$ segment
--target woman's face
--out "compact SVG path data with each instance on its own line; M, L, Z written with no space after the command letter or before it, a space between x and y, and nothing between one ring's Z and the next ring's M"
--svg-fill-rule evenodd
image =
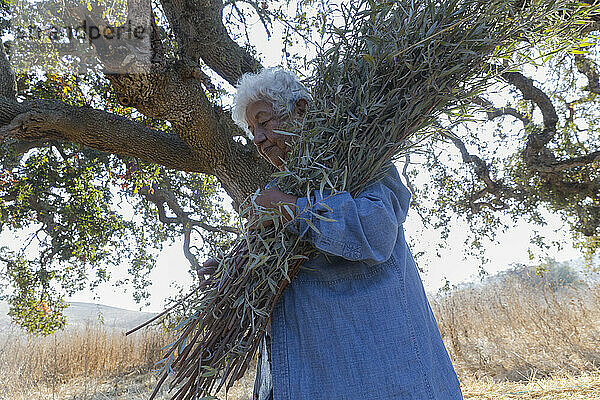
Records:
M253 135L253 142L256 146L259 153L278 169L282 168L284 162L287 158L291 149L291 140L293 136L281 134L273 131L279 130L283 122L275 115L272 105L269 101L262 100L258 100L249 104L246 109L246 118L249 128ZM297 118L304 114L307 103L305 99L300 99L296 105L292 118Z

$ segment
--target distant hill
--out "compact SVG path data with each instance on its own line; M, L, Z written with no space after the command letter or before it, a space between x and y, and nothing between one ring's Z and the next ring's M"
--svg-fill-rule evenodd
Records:
M72 325L81 325L99 323L103 322L104 326L117 328L130 329L146 321L156 315L155 313L142 312L123 309L99 304L80 302L71 302L69 307L65 311L67 319L67 324Z
M80 302L71 302L69 307L64 311L67 318L67 327L78 327L88 325L98 325L102 323L105 327L126 330L130 329L157 315L153 313L134 311L99 304ZM5 330L10 323L10 319L7 314L8 310L8 305L4 302L0 302L0 331Z

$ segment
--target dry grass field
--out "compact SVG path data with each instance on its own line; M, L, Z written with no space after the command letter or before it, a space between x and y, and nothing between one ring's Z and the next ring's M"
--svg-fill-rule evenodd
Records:
M70 329L45 338L37 338L24 335L10 334L0 338L0 399L12 399L39 390L51 390L80 381L85 392L90 393L95 390L92 378L101 379L111 377L143 374L151 370L160 357L160 350L166 343L169 338L156 329L149 329L127 337L117 330L96 325Z
M122 331L111 328L107 329L97 325L72 329L44 338L35 338L13 334L0 336L0 400L62 399L66 400L147 399L152 391L157 380L152 371L161 357L161 348L171 341L171 337L157 328L146 329L129 336L124 336ZM228 392L228 398L235 400L250 399L254 378L253 373L250 373ZM165 400L169 398L166 384L156 400ZM253 364L250 371L256 368Z
M559 289L527 287L518 281L506 280L500 283L491 283L484 286L455 289L442 297L430 299L447 347L459 375L466 399L566 399L600 399L600 284L565 287ZM87 400L147 399L157 379L150 372L160 356L160 349L171 339L157 329L149 329L125 338L121 331L99 326L77 327L46 338L32 338L16 334L0 336L0 400L50 399ZM254 365L251 370L227 395L227 400L251 400ZM164 400L170 398L164 389L157 398ZM226 399L224 391L217 397Z
M558 374L577 374L583 371L597 371L600 367L600 283L585 284L575 287L563 287L555 291L548 287L536 288L523 284L518 280L512 278L502 282L491 283L480 287L457 289L441 299L430 299L444 342L452 357L454 365L460 377L490 377L497 381L508 380L514 381L528 379L534 373L538 376L548 376Z
M531 399L542 400L593 400L600 399L600 373L589 373L585 372L575 376L567 375L528 380L516 382L505 381L500 383L490 379L464 378L461 382L465 399L476 400L520 399L525 400ZM39 387L33 390L23 391L0 397L2 399L27 400L33 399L46 400L62 399L67 400L147 400L156 382L154 375L148 373L144 374L132 373L102 378L75 379L68 383L54 387ZM232 400L251 400L251 393L253 381L253 374L248 374L229 391L227 399ZM167 390L161 390L156 400L168 400L169 396ZM219 399L226 399L224 391L219 394Z

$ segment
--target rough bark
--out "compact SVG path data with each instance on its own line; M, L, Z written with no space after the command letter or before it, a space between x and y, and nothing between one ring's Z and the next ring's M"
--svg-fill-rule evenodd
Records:
M595 63L590 59L581 54L577 54L574 56L575 60L575 64L579 72L585 75L588 80L588 85L583 89L595 94L600 94L600 76L597 70Z
M135 157L182 171L202 171L209 168L209 161L193 151L176 135L147 128L124 117L88 107L78 107L52 100L38 100L26 103L19 103L0 97L0 141L10 138L34 142L57 140L80 144L101 151L127 156Z
M16 85L15 76L7 57L5 51L3 43L0 43L0 95L10 99L14 99L16 95Z
M589 165L598 160L600 152L596 151L582 156L563 159L558 159L547 146L557 133L558 116L555 107L548 95L534 85L533 80L518 72L508 72L503 74L504 78L521 92L525 100L531 100L541 112L543 117L543 127L542 132L530 131L523 154L523 159L532 172L537 172L549 182L565 193L587 193L597 194L600 190L600 186L595 182L576 184L565 178L561 175L561 171L577 166Z
M201 59L214 71L234 86L243 73L250 72L255 72L261 68L260 63L230 38L223 23L223 2L219 0L160 0L171 27L176 36L181 56L196 62Z
M133 107L148 117L163 119L171 122L173 130L192 150L201 155L209 164L201 171L216 176L236 204L267 182L273 168L259 156L252 144L242 145L233 138L242 135L241 130L232 122L229 113L211 103L205 92L212 86L198 64L200 54L213 70L232 83L236 82L243 73L257 70L261 65L230 38L222 22L222 3L202 1L164 1L162 5L176 38L179 48L179 59L164 61L158 44L153 45L154 59L151 71L145 74L121 74L108 76L122 104Z

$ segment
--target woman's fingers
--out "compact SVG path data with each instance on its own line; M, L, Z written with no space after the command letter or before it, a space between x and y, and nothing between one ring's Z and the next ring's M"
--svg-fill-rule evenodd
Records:
M256 204L268 209L278 207L278 209L281 214L281 222L285 223L294 218L296 214L295 205L297 201L297 197L283 192L276 188L271 188L261 191L255 200ZM272 224L272 220L265 221L258 225L256 221L249 221L249 229L255 229L261 225L266 226Z
M214 258L210 258L203 262L202 267L210 267L212 266L216 268L219 264L218 260L217 260Z
M211 275L215 272L219 265L219 261L213 258L210 258L202 263L201 268L197 270L198 277L202 280L204 280L204 275Z
M262 190L256 198L255 201L257 205L267 208L272 208L274 200L279 197L279 193L282 193L278 189L274 188L270 188L268 189Z
M261 191L255 200L256 204L266 208L273 208L282 203L295 204L297 197L283 192L276 188L270 188Z
M270 219L265 219L259 222L260 218L261 217L255 216L257 217L254 217L248 221L248 229L250 230L254 230L258 229L262 226L269 226L273 224L273 221Z

